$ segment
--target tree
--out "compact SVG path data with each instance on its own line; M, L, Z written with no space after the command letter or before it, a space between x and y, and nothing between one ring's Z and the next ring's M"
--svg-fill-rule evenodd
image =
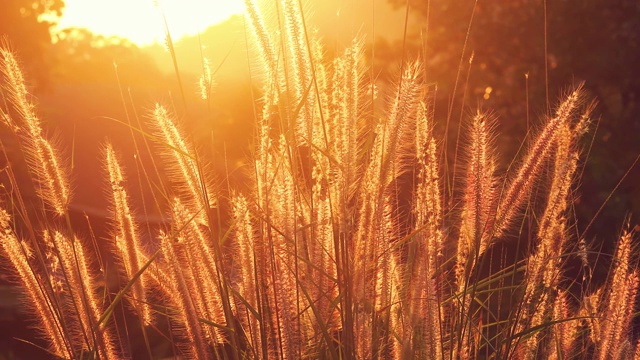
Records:
M55 25L62 13L64 6L64 0L2 0L0 4L0 35L10 44L11 48L17 52L24 63L24 66L37 88L47 87L49 69L51 60L50 55L47 51L51 44L50 28Z

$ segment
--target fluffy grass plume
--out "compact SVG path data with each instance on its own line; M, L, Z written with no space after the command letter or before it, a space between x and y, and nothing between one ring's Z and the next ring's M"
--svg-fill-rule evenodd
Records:
M6 115L8 125L15 125L11 128L15 133L19 133L22 139L21 144L31 171L39 185L37 189L42 199L59 215L64 215L70 198L70 187L68 179L68 171L61 160L60 151L53 145L51 140L44 136L41 123L26 87L24 77L18 61L10 50L6 48L0 48L0 67L4 76L3 93L7 94L13 113L17 114L18 121ZM6 114L10 112L7 108Z
M598 254L612 263L604 285L591 281L596 268L588 240L575 237L573 211L581 160L581 137L588 131L593 104L586 102L586 85L577 85L559 103L553 116L543 118L512 169L501 169L497 116L478 110L463 121L462 167L454 179L447 178L437 123L423 69L426 59L404 60L397 79L381 89L368 75L363 39L357 37L331 59L305 18L300 1L278 0L268 17L254 1L246 0L246 31L258 70L254 79L263 88L256 100L255 130L246 184L224 190L218 181L228 176L211 172L208 159L176 112L157 104L138 132L154 143L163 163L144 163L139 184L148 184L167 220L155 227L143 225L132 191L114 145L107 141L102 153L111 215L111 235L105 241L112 254L104 254L76 233L68 208L70 197L69 171L39 118L15 55L5 47L0 50L2 73L2 129L17 139L28 163L40 204L27 206L13 174L13 161L7 165L10 192L1 199L0 232L4 270L10 272L28 301L39 332L31 341L58 358L126 358L142 348L150 357L251 359L445 359L634 358L640 351L633 329L639 280L633 245L634 232L624 229L614 255ZM522 258L506 259L501 248L519 243L530 250ZM204 97L210 99L213 78L206 64L200 86ZM169 187L155 187L146 174L168 172ZM582 263L584 279L567 279L573 259ZM444 201L444 188L452 182L461 184L452 195L455 201ZM105 271L103 264L113 264L117 271Z

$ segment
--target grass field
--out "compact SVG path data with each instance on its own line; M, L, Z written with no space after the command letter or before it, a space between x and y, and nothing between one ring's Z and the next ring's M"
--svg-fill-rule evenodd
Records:
M141 125L122 120L123 133L142 135L135 152L154 152L160 161L149 161L140 169L123 168L119 149L107 141L101 145L105 190L95 195L109 197L110 237L105 239L77 233L77 219L71 216L69 206L74 190L68 144L61 144L45 130L16 55L6 46L0 52L2 71L1 129L17 141L33 183L17 183L12 159L8 159L0 215L1 268L19 284L37 330L28 340L54 357L79 359L128 357L141 352L149 357L209 358L452 359L640 359L640 350L632 330L639 281L632 229L622 229L606 280L593 282L595 263L603 255L576 232L572 215L585 145L581 138L591 130L594 103L579 84L559 99L552 114L539 120L508 167L499 167L500 135L495 132L496 118L481 109L465 118L453 175L442 170L449 158L434 131L434 113L422 59L403 59L394 85L378 89L369 69L362 39L357 38L333 58L327 56L295 0L279 0L272 14L265 15L252 0L246 0L246 27L251 46L253 75L262 90L255 100L255 126L244 184L231 184L191 140L193 131L179 121L179 110L158 103ZM211 71L206 68L200 83L203 98L213 96ZM154 196L144 203L133 203L131 194L143 188ZM141 220L148 214L167 214L167 220L153 226ZM39 201L25 202L24 187L35 187ZM158 173L167 174L169 183L154 182Z

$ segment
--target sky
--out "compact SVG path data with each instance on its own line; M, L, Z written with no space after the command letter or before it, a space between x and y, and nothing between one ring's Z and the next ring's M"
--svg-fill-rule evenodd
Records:
M160 12L154 4L155 1L160 4L166 16L172 36L177 39L185 36L198 34L208 27L227 19L232 15L242 13L244 6L242 0L97 0L65 0L66 5L58 29L69 27L86 27L96 34L107 35L115 35L127 38L138 45L147 45L164 41L164 32Z
M66 5L58 28L75 27L85 27L97 34L124 37L141 46L164 42L164 32L160 12L154 5L155 0L65 0ZM388 39L400 38L404 29L404 11L391 8L387 0L321 0L317 1L303 0L305 4L305 13L325 34L338 39L342 37L348 42L357 34L373 37L382 36ZM235 14L241 14L244 9L243 0L157 0L166 15L172 37L177 40L185 36L191 36L201 33L210 26L220 23ZM375 22L376 34L371 34L371 27Z

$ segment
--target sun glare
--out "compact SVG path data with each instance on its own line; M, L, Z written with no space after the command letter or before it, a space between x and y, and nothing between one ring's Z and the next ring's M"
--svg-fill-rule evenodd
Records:
M65 0L66 7L58 25L59 30L71 27L84 27L97 34L109 36L115 35L126 38L134 43L142 46L164 41L164 30L159 9L154 4L157 3L166 17L172 37L176 39L189 35L194 35L204 30L208 27L223 21L235 14L240 14L245 9L241 0L85 0Z

